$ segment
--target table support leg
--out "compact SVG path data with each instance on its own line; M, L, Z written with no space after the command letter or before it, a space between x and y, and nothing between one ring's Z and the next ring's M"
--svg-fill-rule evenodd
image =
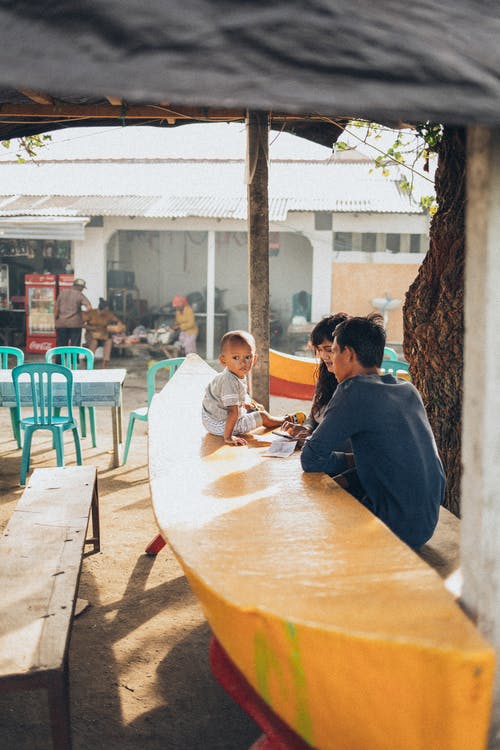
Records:
M113 406L112 409L112 424L113 446L113 460L112 464L113 468L117 468L120 464L120 445L119 412L119 407Z

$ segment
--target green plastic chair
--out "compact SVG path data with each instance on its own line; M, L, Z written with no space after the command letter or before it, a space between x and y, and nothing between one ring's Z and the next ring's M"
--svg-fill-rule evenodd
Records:
M14 367L23 364L24 360L24 352L20 349L16 347L4 346L0 346L0 369L11 369L9 366L9 357L12 357L15 361ZM10 415L13 434L19 448L21 448L21 434L17 411L16 407L10 407Z
M25 434L21 459L20 482L22 486L26 484L26 475L29 470L32 435L37 430L49 430L52 434L56 452L57 466L64 466L64 450L63 435L66 430L71 430L74 438L77 464L82 465L81 451L77 425L72 413L73 377L70 369L60 365L44 363L23 364L13 368L12 375L16 400L17 413L20 426ZM60 416L56 414L56 408L53 402L53 381L56 376L62 376L65 380L65 398L67 406L67 416ZM22 412L20 388L20 377L24 374L28 374L33 415L29 417L23 417Z
M398 356L395 350L389 347L384 347L384 359L387 359L398 360Z
M398 371L403 371L408 374L408 379L412 380L409 375L409 367L408 363L400 361L396 359L383 359L380 369L386 374L393 374L396 378Z
M49 349L46 353L46 363L54 363L54 357L61 357L61 365L65 366L72 370L78 369L79 359L81 358L85 359L87 371L94 369L94 353L89 349L85 347L62 346ZM92 447L96 447L95 411L94 407L88 407L90 429L92 441ZM86 438L86 428L85 407L79 407L80 427L82 438Z
M161 360L150 366L147 372L147 406L137 408L130 413L123 458L123 466L127 460L133 431L136 420L145 421L147 422L149 409L152 399L156 392L156 377L159 370L164 369L169 370L169 379L173 376L176 371L184 361L184 357Z

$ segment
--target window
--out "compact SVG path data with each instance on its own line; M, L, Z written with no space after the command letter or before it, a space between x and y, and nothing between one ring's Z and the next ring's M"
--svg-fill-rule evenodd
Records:
M421 243L424 235L414 234L410 234L410 247L409 249L410 253L418 253L422 252L421 247Z
M352 233L348 232L334 232L334 252L352 251Z
M332 212L320 211L322 212L315 212L314 217L315 226L315 230L320 231L332 231Z
M400 248L401 238L400 234L388 233L386 236L386 249L393 253L400 253Z
M374 233L365 233L361 235L361 251L366 252L374 253L376 250L376 239L377 235Z

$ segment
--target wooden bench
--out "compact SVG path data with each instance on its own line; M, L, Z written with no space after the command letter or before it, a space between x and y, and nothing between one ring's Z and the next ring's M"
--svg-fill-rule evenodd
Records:
M54 749L71 748L68 661L69 644L84 548L89 543L96 553L100 548L98 496L96 467L77 467L36 469L15 509L0 541L0 691L46 688L48 693L49 712ZM86 538L90 514L92 518L92 538Z
M216 639L236 669L276 716L312 747L327 750L417 750L428 747L443 750L484 750L488 729L494 669L494 651L462 611L436 571L398 539L381 521L324 474L303 474L297 453L286 459L265 457L266 446L256 438L245 447L224 446L222 439L207 435L201 424L200 406L204 389L216 372L196 355L189 355L175 376L153 400L149 414L150 478L154 511L161 534L169 542L203 608ZM447 567L438 545L430 544L427 553Z

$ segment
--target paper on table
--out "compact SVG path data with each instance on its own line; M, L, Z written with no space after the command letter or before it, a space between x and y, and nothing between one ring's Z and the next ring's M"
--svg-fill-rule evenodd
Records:
M298 442L288 439L284 440L274 440L272 444L269 448L263 455L266 456L277 457L281 457L285 458L293 454L297 443Z

